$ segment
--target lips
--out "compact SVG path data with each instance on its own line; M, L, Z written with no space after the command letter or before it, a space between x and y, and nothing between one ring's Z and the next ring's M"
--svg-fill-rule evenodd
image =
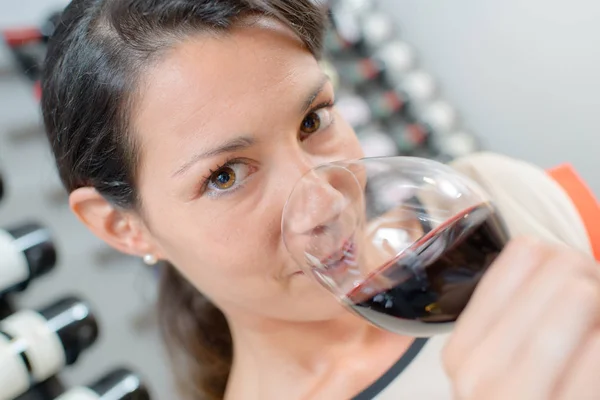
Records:
M329 271L333 271L338 269L344 266L356 266L356 250L354 241L352 239L348 239L340 249L333 254L326 258L320 261L321 268Z

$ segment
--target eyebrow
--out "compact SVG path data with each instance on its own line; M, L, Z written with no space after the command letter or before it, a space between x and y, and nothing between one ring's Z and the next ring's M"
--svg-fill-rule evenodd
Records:
M319 82L315 87L314 90L310 92L310 94L302 105L300 112L302 114L306 113L317 98L323 91L326 84L330 81L329 75L323 74Z
M240 136L226 142L212 149L202 153L196 154L188 161L179 168L172 176L175 177L182 175L196 163L201 160L214 157L225 153L229 153L244 150L254 145L256 141L252 138L247 136Z
M214 157L226 153L230 153L243 150L253 146L256 142L256 140L248 136L239 136L205 152L194 155L191 159L181 166L172 176L173 177L181 176L195 164L201 160ZM302 104L300 111L301 115L307 112L316 99L323 91L330 78L324 73L316 86L310 93Z

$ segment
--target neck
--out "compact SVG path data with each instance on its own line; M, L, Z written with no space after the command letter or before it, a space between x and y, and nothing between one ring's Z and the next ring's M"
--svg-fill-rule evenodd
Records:
M267 360L272 363L278 360L287 364L292 363L307 371L314 372L329 368L334 364L345 358L349 358L357 351L374 344L381 340L388 340L396 335L381 331L359 318L349 313L345 313L339 317L332 320L312 322L298 322L259 318L248 318L232 320L230 322L236 357L241 358L251 357Z
M342 389L350 392L337 392L327 398L350 398L386 371L410 345L413 339L377 329L361 319L349 313L345 313L338 318L332 320L316 322L294 322L250 317L246 315L241 318L229 318L234 346L234 362L229 381L227 398L239 398L255 392L257 399L281 398L281 393L286 393L292 390L296 393L305 393L296 398L314 398L314 393L305 391L330 385L336 389L336 381Z

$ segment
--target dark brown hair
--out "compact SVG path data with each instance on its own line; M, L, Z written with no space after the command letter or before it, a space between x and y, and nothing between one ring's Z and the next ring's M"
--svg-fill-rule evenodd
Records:
M93 187L114 206L125 210L142 211L143 206L136 189L136 176L140 152L129 122L140 80L147 67L178 41L202 31L224 33L242 19L255 15L275 18L290 28L316 57L320 55L326 18L322 6L315 0L74 0L66 9L49 44L42 82L42 106L45 125L61 178L68 192L87 185ZM223 313L196 290L173 266L166 264L162 269L159 306L160 326L174 362L175 374L187 397L194 399L222 399L232 363L232 342L228 324Z

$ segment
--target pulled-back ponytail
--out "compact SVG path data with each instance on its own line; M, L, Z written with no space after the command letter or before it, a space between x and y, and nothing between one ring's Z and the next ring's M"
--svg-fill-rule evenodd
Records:
M159 320L161 332L170 352L179 386L186 398L195 399L219 400L223 397L232 362L232 342L227 320L221 311L207 299L172 266L166 262L162 267L159 304ZM195 377L197 381L190 382L189 376Z

